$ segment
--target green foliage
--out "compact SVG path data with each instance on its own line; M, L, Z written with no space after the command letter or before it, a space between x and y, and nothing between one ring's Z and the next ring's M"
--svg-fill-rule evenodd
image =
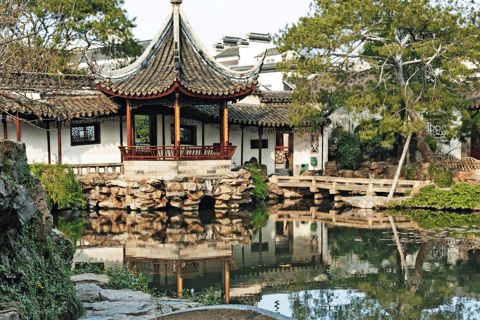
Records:
M251 212L251 216L250 217L252 221L252 225L254 229L253 232L252 237L254 240L263 227L265 227L268 221L269 216L267 210L267 204L264 202L255 202L255 207L249 210Z
M403 206L410 207L429 207L439 209L472 209L480 207L480 185L474 186L464 183L452 184L451 190L442 190L438 189L433 185L429 185L422 188L414 197L403 202Z
M453 212L435 211L426 210L406 209L408 210L396 211L387 211L386 214L391 215L403 214L406 218L414 220L418 223L420 228L427 229L443 228L462 227L466 227L465 232L474 225L480 225L480 215L462 214Z
M402 173L407 180L426 180L428 179L434 182L435 185L440 188L445 188L449 187L453 185L453 175L451 171L447 169L440 168L438 164L431 164L428 168L427 172L424 172L421 164L414 163L403 167L402 169Z
M251 175L252 182L255 187L252 192L252 195L255 199L260 201L266 199L268 196L268 192L269 188L266 183L267 179L261 172L257 163L250 163L245 165L245 169L249 171Z
M119 290L123 289L127 289L152 293L152 291L148 288L148 284L144 275L140 273L137 277L131 273L127 267L119 267L104 269L94 264L88 263L81 263L73 270L74 274L92 273L101 274L105 274L109 276L111 281L109 287L111 289Z
M361 147L361 141L359 136L351 133L339 127L337 127L332 130L331 135L332 142L336 144L337 148L335 156L335 160L340 164L348 168L357 169L361 160L360 156L361 154L360 145Z
M82 237L87 223L86 219L82 217L75 217L67 219L60 217L58 221L57 229L63 233L65 237L71 240L75 249L76 249L76 245L78 240Z
M86 202L83 195L81 183L76 180L72 168L66 164L57 163L52 165L42 164L34 164L30 166L31 172L41 180L45 187L46 196L49 206L55 205L59 208L74 207L82 207Z
M221 295L212 288L210 288L205 292L195 293L193 289L184 289L182 292L182 299L188 299L194 301L192 302L197 302L204 306L221 305L225 303ZM169 297L178 298L177 292L170 291L166 291L158 296L163 297Z
M0 310L15 305L20 308L25 319L36 319L40 320L47 319L77 319L84 314L84 307L77 297L72 283L70 279L71 274L70 267L72 263L74 251L70 243L64 239L56 240L49 234L42 236L40 232L39 222L43 218L39 216L30 220L19 231L0 233Z
M395 134L406 136L409 132L421 135L427 122L448 127L447 137L458 135L457 113L459 109L465 117L473 101L464 98L473 87L478 88L475 76L480 58L480 43L477 36L480 32L480 11L478 2L461 0L443 1L363 0L335 1L327 0L314 0L312 4L310 14L300 19L297 23L287 27L273 38L280 53L285 53L283 63L276 64L288 80L296 85L290 112L291 124L302 127L308 121L310 132L320 128L322 119L343 107L347 112L359 118L380 120L376 125L364 128L360 136L375 136L386 135L385 143L393 143ZM428 145L424 144L421 149L424 159L429 159ZM471 61L476 66L469 68L464 61Z
M439 168L439 164L433 164L428 168L428 172L430 176L430 179L434 181L435 185L439 187L440 188L444 188L451 187L453 184L453 175L450 170Z

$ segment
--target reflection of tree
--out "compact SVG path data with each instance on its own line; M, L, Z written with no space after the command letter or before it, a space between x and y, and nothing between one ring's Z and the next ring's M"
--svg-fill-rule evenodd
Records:
M387 241L381 240L387 237L382 230L371 230L347 228L335 228L334 235L335 239L330 239L331 247L331 254L332 258L346 255L350 253L357 255L360 260L366 261L378 268L382 268L382 262L383 262L396 256L397 249L393 246L389 246ZM405 251L409 254L416 252L419 246L418 244L409 243L405 247Z
M421 245L401 244L397 233L397 247L380 240L386 236L380 231L339 228L335 230L335 240L331 251L332 257L344 256L354 252L362 260L367 261L379 269L378 273L359 276L345 276L329 281L326 289L317 290L297 293L290 295L290 305L295 319L426 319L457 319L464 318L462 314L466 310L470 313L480 311L470 309L461 301L452 299L456 288L450 284L455 283L468 286L468 278L475 278L478 271L478 263L459 264L456 268L450 268L447 264L447 259L443 258L429 265L428 272L424 268L425 262L436 242L432 240L428 241L423 233L419 232L423 240ZM410 253L416 253L415 264L413 270L407 270L405 262L401 263L404 248ZM382 267L382 262L396 257L398 267L395 271Z
M268 215L267 211L267 207L265 203L263 202L259 202L258 204L257 202L255 207L249 210L251 213L252 226L254 227L253 233L252 240L256 239L257 236L261 230L261 229L267 225L269 215Z

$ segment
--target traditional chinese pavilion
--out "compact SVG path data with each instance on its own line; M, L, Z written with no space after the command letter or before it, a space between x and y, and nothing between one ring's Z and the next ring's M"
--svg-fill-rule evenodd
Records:
M98 89L107 95L123 100L126 107L127 123L127 146L119 146L124 161L126 174L153 174L178 173L195 174L224 173L231 170L231 158L237 146L229 145L228 114L227 103L241 99L250 94L257 87L257 79L263 63L263 58L250 70L243 72L232 71L221 65L210 55L197 38L180 7L182 0L171 0L173 7L163 26L140 58L127 67L107 73L94 69ZM220 145L189 146L181 145L181 113L185 106L218 106L220 116ZM145 113L166 113L166 108L174 108L174 145L136 145L133 115L138 112ZM170 160L167 165L157 160Z

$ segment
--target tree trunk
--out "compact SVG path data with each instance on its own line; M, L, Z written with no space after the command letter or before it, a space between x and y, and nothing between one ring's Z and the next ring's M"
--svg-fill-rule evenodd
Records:
M425 138L425 132L423 129L416 132L418 148L425 162L432 163L438 163L443 167L443 164L439 163L440 162L436 159L435 155L428 145ZM420 117L416 111L412 110L408 110L408 114L413 123L418 123L421 121Z

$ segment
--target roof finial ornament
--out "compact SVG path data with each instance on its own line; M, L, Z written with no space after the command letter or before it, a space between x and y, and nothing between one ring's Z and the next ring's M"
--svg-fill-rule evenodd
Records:
M182 2L182 0L170 0L172 4L181 4Z

